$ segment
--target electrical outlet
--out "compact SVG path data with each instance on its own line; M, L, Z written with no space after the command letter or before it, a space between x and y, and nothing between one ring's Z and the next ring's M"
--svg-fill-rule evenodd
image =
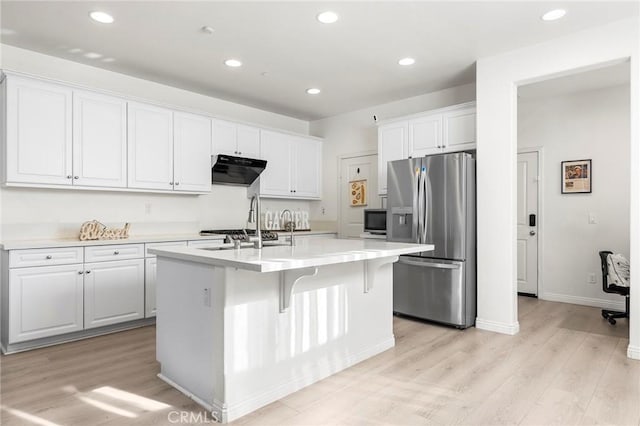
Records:
M588 218L588 223L591 224L597 224L597 219L594 213L589 213Z
M203 294L203 298L204 306L207 307L211 307L211 299L210 292L211 292L210 288L204 288Z
M588 283L593 284L597 283L596 282L596 274L594 273L589 273L588 276Z

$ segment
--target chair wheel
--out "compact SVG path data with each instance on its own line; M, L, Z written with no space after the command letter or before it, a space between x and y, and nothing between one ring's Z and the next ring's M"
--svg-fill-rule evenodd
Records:
M606 313L602 312L601 311L601 315L604 319L608 319L608 317Z
M611 325L615 325L616 324L616 320L613 318L609 318L608 321Z

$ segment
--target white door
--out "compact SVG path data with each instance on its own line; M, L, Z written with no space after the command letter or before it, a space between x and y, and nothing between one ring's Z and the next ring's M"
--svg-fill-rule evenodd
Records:
M302 138L295 138L292 147L294 152L292 165L294 172L294 176L292 181L294 196L308 198L321 198L321 181L322 147L321 142L317 140Z
M174 190L180 191L203 192L211 192L211 124L210 119L198 115L175 112L174 117Z
M381 199L375 192L377 185L378 171L377 169L378 159L376 154L371 155L342 159L340 173L340 238L359 238L364 231L364 209L369 208L381 208ZM351 181L366 180L366 206L351 206Z
M171 110L144 104L128 103L128 186L131 188L169 190L173 190L173 114Z
M538 193L539 189L538 182L538 152L518 153L517 170L518 176L517 213L517 244L518 266L517 270L518 292L534 295L538 295Z
M213 128L212 151L211 149L212 155L224 154L234 156L238 156L237 143L237 125L234 123L221 120L213 120Z
M65 87L17 77L7 76L6 118L6 173L8 182L32 183L72 185L72 90Z
M378 130L378 193L382 195L387 193L387 163L391 161L408 158L408 140L407 136L408 130L408 121L393 123L386 125L380 126Z
M74 184L88 186L111 187L126 187L127 183L127 105L125 100L118 98L82 91L74 91L73 100L73 114L74 118L73 127L73 166Z
M237 125L237 149L238 153L237 155L248 158L260 158L260 130L254 127L243 125Z
M117 261L89 263L85 265L84 293L85 305L85 328L93 328L137 319L144 318L144 259L135 259Z
M409 156L414 157L419 157L440 152L442 145L442 116L438 114L414 119L409 121Z
M270 131L262 130L260 147L261 153L261 158L267 161L266 169L262 173L260 177L260 191L261 195L288 197L293 196L293 189L291 183L292 154L291 143L292 136Z
M13 343L78 331L83 329L83 266L79 264L69 265L11 269L9 273L9 343Z
M476 107L470 107L463 109L445 113L443 117L444 135L444 146L452 151L473 148L476 141Z

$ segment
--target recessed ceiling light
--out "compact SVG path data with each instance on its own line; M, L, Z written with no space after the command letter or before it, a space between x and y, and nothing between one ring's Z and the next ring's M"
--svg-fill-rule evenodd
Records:
M105 58L104 59L103 57L102 62L109 63L110 63L115 61L115 58L109 57Z
M320 89L316 88L308 88L306 91L306 93L312 95L316 95L320 93L321 91Z
M89 14L89 15L93 20L97 22L106 24L110 24L114 22L114 18L112 16L105 12L99 11L94 11Z
M408 57L407 57L399 60L398 63L400 65L407 66L412 65L415 63L415 59Z
M205 33L206 34L213 34L215 30L214 29L213 27L209 26L205 26L201 27L201 32Z
M238 67L242 66L242 62L236 59L228 59L224 62L226 66L233 67Z
M326 24L335 23L338 19L338 15L334 12L330 11L326 11L321 13L317 15L317 20L322 23Z
M542 15L541 19L545 21L554 21L560 19L566 15L566 10L562 9L557 9L549 11L548 12L543 15Z
M103 55L99 53L93 52L88 52L84 54L84 58L85 57L89 59L97 59L102 57Z

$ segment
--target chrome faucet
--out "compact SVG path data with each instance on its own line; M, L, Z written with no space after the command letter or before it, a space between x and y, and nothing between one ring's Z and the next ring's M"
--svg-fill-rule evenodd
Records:
M248 222L251 223L256 222L256 232L257 238L254 242L254 248L258 249L262 249L263 246L261 234L260 215L260 198L259 194L254 194L251 199L250 205L250 209L249 213ZM254 202L255 204L255 210L254 207Z
M290 246L294 246L295 244L294 239L294 235L295 223L293 219L293 215L291 211L288 209L286 209L281 212L280 217L282 219L286 212L289 216L289 222L285 222L285 231L289 226L290 234Z

